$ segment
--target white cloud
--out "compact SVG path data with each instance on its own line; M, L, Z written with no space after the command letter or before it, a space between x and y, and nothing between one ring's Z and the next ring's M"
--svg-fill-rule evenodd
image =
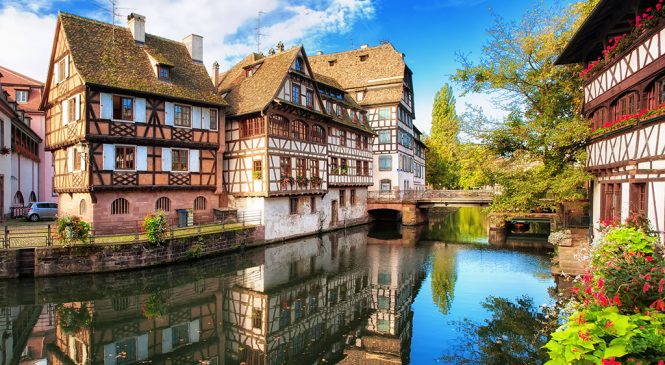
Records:
M348 32L356 22L374 16L374 0L301 0L296 4L281 0L150 0L117 0L118 13L124 15L116 17L116 24L125 24L127 14L135 12L146 16L146 32L164 37L179 40L192 33L204 36L204 62L209 69L213 61L219 61L223 69L250 52L256 51L254 32L258 12L263 11L261 48L264 52L279 41L284 42L288 47L303 42L311 54L325 35ZM55 10L50 8L51 2L44 0L30 1L10 1L0 6L0 34L6 34L0 46L0 64L39 79L45 79L56 20ZM110 12L97 10L83 14L110 23Z
M0 45L0 64L16 71L27 75L38 80L45 80L51 51L56 21L55 15L40 15L34 12L29 8L22 9L11 5L0 9L0 32L3 36Z

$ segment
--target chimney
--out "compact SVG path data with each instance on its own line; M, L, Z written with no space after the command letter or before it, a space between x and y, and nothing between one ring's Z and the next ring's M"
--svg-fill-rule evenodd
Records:
M215 61L212 66L212 73L213 71L212 80L215 88L217 88L219 81L219 65L217 61Z
M191 34L186 37L182 41L185 45L193 61L199 63L203 63L203 37L195 34Z
M145 16L140 15L135 13L131 13L128 17L128 27L133 36L134 40L138 43L145 44Z
M320 55L319 56L324 54L323 51L317 51L316 55Z
M362 44L360 47L360 49L366 49L368 48L368 44Z

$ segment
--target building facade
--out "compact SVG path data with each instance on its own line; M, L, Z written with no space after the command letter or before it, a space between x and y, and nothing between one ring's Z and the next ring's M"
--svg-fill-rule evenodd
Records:
M597 6L571 40L558 59L557 64L581 63L586 66L581 76L585 78L583 114L588 118L593 130L591 139L587 146L587 169L594 177L591 187L593 223L597 229L602 221L623 221L632 216L641 216L649 219L653 229L662 232L665 226L665 111L665 48L658 46L665 42L665 25L662 12L654 7L658 1L634 1L602 0ZM659 19L648 26L636 28L634 20L644 14ZM618 43L628 45L617 50L613 45Z
M16 103L18 108L23 112L25 121L41 140L37 148L38 156L38 171L35 183L39 189L32 191L33 185L23 181L19 185L23 187L15 192L23 196L25 202L29 202L31 196L40 201L57 202L57 195L53 189L53 162L51 154L45 151L43 142L45 135L45 114L39 108L43 93L44 87L43 83L4 67L0 66L2 88L8 95L8 101ZM23 171L28 167L34 168L37 162L34 158L30 159L31 163L17 154L14 159L17 167L23 165ZM19 195L16 200L20 201Z
M0 76L0 129L0 209L4 218L22 215L26 203L38 201L37 194L40 182L39 175L40 168L39 147L42 140L30 127L31 118L27 112L20 108L20 104L10 98L10 94L4 90L4 86L2 82L3 77Z
M371 183L371 156L369 146L373 135L365 119L363 111L333 85L319 83L311 69L303 46L286 50L280 44L277 51L271 51L268 56L253 53L219 76L218 89L230 105L226 125L226 145L223 164L225 190L230 194L230 205L241 211L261 211L267 240L312 233L366 220L367 216L366 204L367 188Z
M424 168L422 178L415 178L415 134L413 122L415 118L412 73L404 61L404 54L400 53L389 42L375 47L361 46L360 49L330 54L321 54L311 57L311 64L315 73L334 79L360 106L367 110L369 123L377 136L372 147L373 153L373 184L369 190L385 192L414 190L424 185L419 183L424 178Z
M138 221L155 210L165 211L175 221L175 209L188 209L196 223L213 219L213 209L224 203L221 174L218 168L223 150L224 100L215 91L213 84L202 63L202 37L192 34L179 42L147 34L145 18L137 14L130 14L127 27L120 27L65 13L59 13L42 108L46 113L45 147L54 155L54 189L59 196L59 215L77 215L95 224L97 231L116 231L129 227L135 229Z

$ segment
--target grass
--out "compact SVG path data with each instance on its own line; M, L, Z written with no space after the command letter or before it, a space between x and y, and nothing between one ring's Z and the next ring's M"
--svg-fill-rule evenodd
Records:
M52 228L56 225L56 221L32 222L19 219L7 221L4 225L9 227L10 248L25 247L45 247L48 235L48 225L50 224ZM180 238L219 233L227 231L233 231L255 226L250 224L234 223L226 224L212 224L172 229L168 234L168 238ZM94 238L94 244L107 245L132 244L142 242L147 242L147 235L132 233L130 234L106 235L96 235ZM58 245L54 235L54 245Z

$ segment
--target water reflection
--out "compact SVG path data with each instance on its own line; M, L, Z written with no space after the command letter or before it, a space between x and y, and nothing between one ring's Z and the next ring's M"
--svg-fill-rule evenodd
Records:
M541 277L547 266L547 259L537 254L489 248L485 245L417 244L421 237L455 237L459 240L481 240L482 211L458 216L447 214L443 219L447 224L416 227L396 227L384 224L354 229L187 264L122 273L0 282L0 364L93 364L116 365L141 363L170 364L354 364L412 364L434 363L460 343L460 333L448 322L469 317L474 320L487 319L488 310L480 304L489 294L537 294L536 301L543 300L550 279ZM481 227L441 228L467 218L476 221Z
M442 210L430 217L427 239L431 241L436 241L452 243L487 243L488 236L489 224L486 211L479 208L466 207L456 209Z

